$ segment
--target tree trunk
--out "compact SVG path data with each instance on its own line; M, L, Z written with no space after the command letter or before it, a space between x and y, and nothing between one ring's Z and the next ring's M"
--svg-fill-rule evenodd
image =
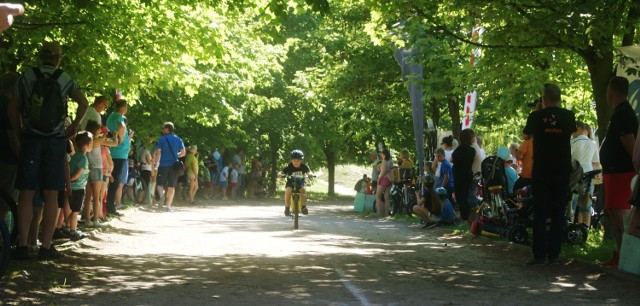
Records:
M607 96L606 96L609 79L613 76L613 51L605 52L599 52L600 55L591 49L585 52L581 52L580 54L584 59L587 64L593 89L593 93L596 104L596 109L598 128L597 133L600 142L604 139L610 118L612 114L612 110L607 100Z
M327 162L328 180L328 196L331 197L335 196L335 177L336 159L335 152L331 146L332 145L327 145L323 150L325 154Z
M455 139L459 139L460 134L461 130L461 119L460 115L459 106L455 98L453 97L449 97L447 102L448 102L449 113L450 115L452 127L452 132L453 136Z
M278 136L270 135L270 145L271 151L269 152L271 163L271 167L269 177L268 193L271 195L275 195L276 189L276 185L278 169L278 151L280 140L279 142Z

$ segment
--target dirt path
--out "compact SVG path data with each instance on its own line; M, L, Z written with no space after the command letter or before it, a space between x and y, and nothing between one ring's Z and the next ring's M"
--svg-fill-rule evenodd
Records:
M12 276L0 282L2 304L85 305L290 305L417 305L434 304L463 305L473 304L488 305L593 304L635 305L640 297L638 278L624 278L604 272L596 266L574 262L564 266L527 267L523 263L529 258L529 252L501 241L450 235L451 229L422 230L416 225L390 219L382 220L354 213L350 203L312 203L310 215L301 219L301 230L293 231L290 219L283 217L280 202L265 200L238 203L215 201L204 207L178 207L171 214L139 209L127 209L126 216L112 222L113 228L96 231L81 243L64 245L66 258L54 262L41 263L34 260L14 264Z

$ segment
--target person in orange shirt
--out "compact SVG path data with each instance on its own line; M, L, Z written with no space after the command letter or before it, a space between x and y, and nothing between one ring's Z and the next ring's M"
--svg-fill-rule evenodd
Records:
M533 137L525 140L521 143L519 148L515 152L515 156L517 160L521 162L521 171L519 177L515 182L513 190L515 194L518 194L520 189L527 186L531 184L532 173L533 163Z

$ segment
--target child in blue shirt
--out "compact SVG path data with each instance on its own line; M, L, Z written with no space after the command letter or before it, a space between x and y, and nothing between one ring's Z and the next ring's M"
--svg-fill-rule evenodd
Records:
M69 224L71 240L78 240L86 237L86 235L77 229L78 216L83 204L87 182L89 174L88 160L85 154L92 149L92 133L83 130L76 135L74 143L76 153L71 158L69 162L71 186L71 193L69 197L69 203L71 210L71 212L67 219Z

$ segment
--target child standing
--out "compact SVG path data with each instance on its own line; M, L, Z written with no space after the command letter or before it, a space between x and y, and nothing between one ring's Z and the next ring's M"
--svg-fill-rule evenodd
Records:
M222 170L220 176L220 186L223 200L227 200L227 191L230 169L232 166L232 162L229 161L227 165Z
M213 187L211 179L210 171L208 167L201 163L199 167L203 169L200 171L200 175L202 179L204 186L204 196L206 199L210 199L213 195Z
M231 190L231 199L236 200L236 195L238 187L238 180L239 174L238 170L240 165L236 163L231 167L230 172L229 178Z
M78 215L81 210L85 195L85 187L87 184L89 173L88 160L85 154L92 149L92 134L86 131L82 131L77 134L75 138L75 146L76 154L73 155L69 163L71 184L71 193L69 201L71 212L67 219L69 224L71 240L79 240L86 237L86 235L77 229Z

